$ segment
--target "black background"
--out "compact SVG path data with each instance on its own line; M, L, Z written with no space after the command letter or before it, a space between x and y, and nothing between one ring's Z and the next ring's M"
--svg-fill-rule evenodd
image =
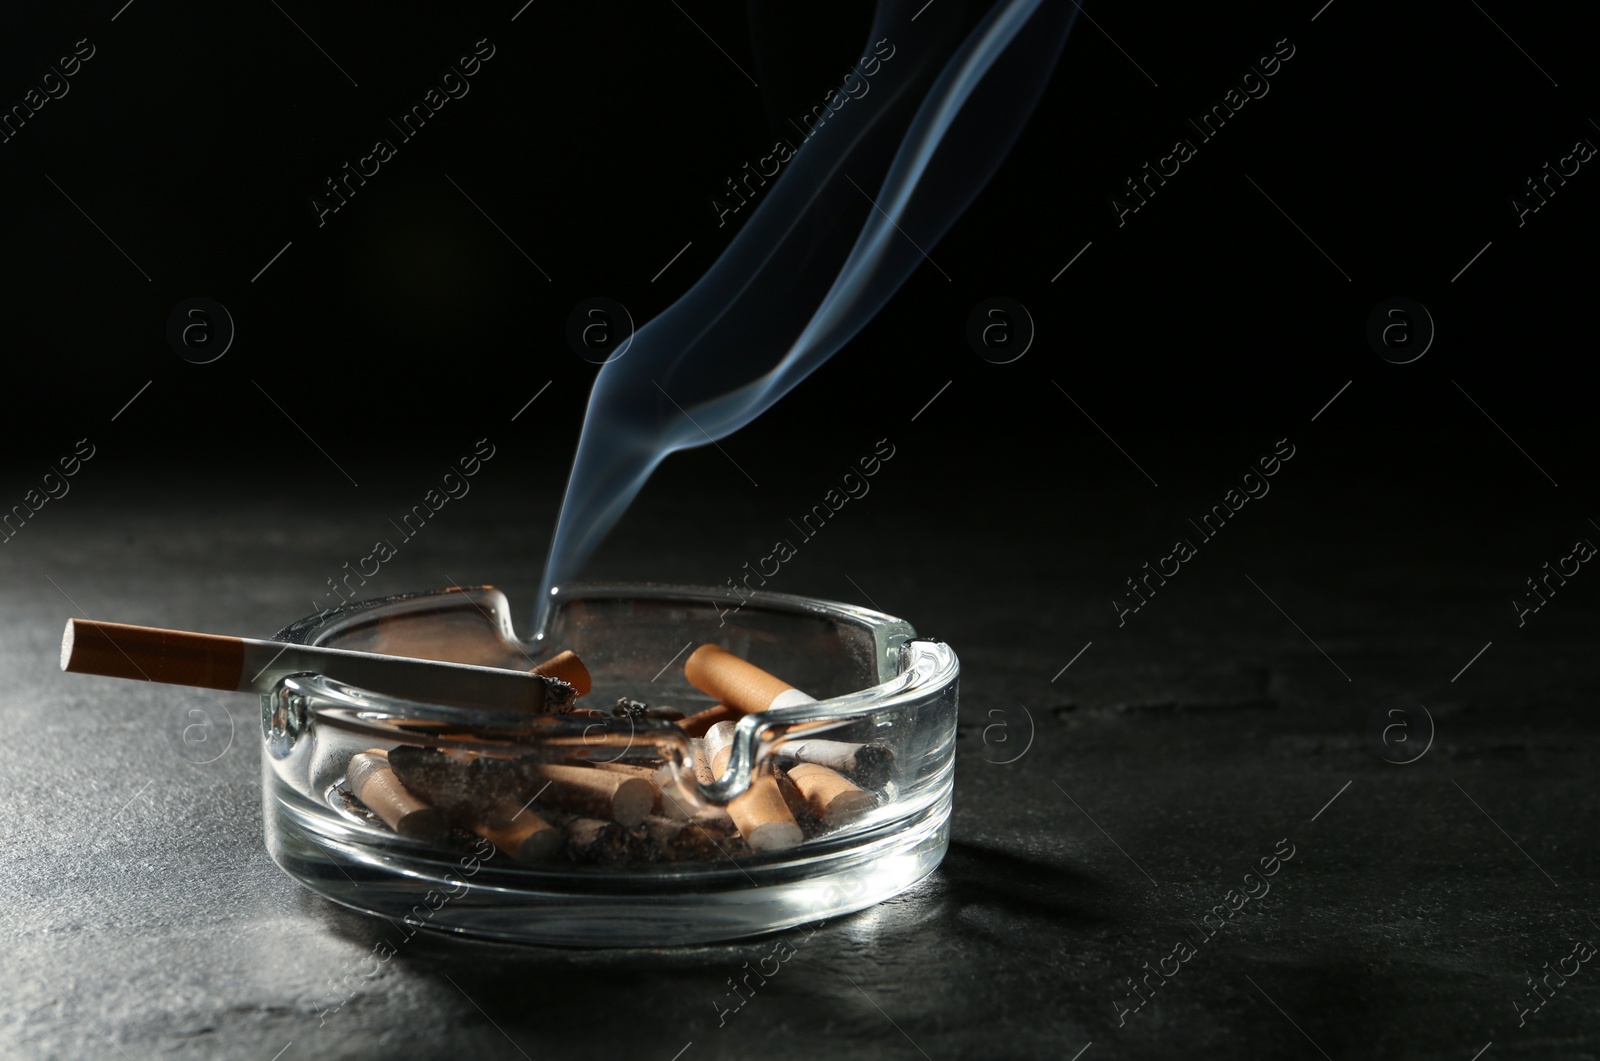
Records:
M592 294L618 299L643 323L689 287L740 224L718 228L710 197L849 63L868 28L864 4L775 5L769 52L754 55L752 22L733 4L688 11L731 59L671 5L530 6L517 20L481 5L342 5L296 19L360 84L358 88L274 6L132 5L112 23L98 4L12 15L3 46L8 107L80 36L98 49L70 85L3 148L7 368L16 381L9 463L35 465L85 434L105 437L112 462L200 464L335 489L340 478L249 382L269 392L352 476L419 458L447 459L478 426L506 419L546 382L539 481L562 477L593 371L562 340L568 310ZM1150 470L1281 436L1353 378L1343 422L1367 425L1338 444L1362 467L1393 453L1468 475L1516 454L1449 381L1455 379L1560 481L1563 458L1582 446L1583 262L1595 204L1581 172L1520 230L1508 197L1590 127L1581 41L1558 25L1499 23L1562 84L1557 89L1481 11L1391 10L1342 1L1318 17L1272 5L1097 15L1079 21L1033 121L986 192L933 253L941 270L921 268L873 325L804 387L732 444L754 466L768 449L829 446L827 426L859 423L864 436L910 415L948 379L959 383L928 460L1053 467L1052 496L1070 496L1073 475L1124 474L1114 450L1047 382L1054 378ZM1282 37L1296 48L1264 99L1252 102L1121 229L1108 199ZM320 229L310 199L476 40L487 37L498 50L470 85ZM1408 295L1430 308L1440 337L1421 363L1390 367L1363 340L1366 312L1390 295ZM968 310L993 294L1028 305L1039 336L1022 362L990 367L963 340ZM224 359L198 367L176 358L164 339L167 311L194 294L228 306L238 335ZM532 266L444 177L447 173L540 267ZM140 409L103 425L149 379ZM138 264L137 269L67 201L64 191ZM1333 265L1263 196L1263 190L1332 258ZM1452 277L1490 240L1495 244L1453 284ZM1018 462L1022 437L1043 460Z

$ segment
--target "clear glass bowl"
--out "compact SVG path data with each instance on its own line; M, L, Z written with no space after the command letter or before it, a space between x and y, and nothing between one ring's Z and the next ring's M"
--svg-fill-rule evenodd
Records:
M714 702L685 679L683 661L701 642L719 645L817 698L815 702L746 715L737 723L723 776L697 781L691 740L679 726L662 718L531 714L414 702L357 689L320 674L290 675L262 698L264 815L268 850L281 868L315 892L346 906L418 927L522 942L588 946L651 946L722 940L773 931L866 908L904 890L938 866L948 846L959 666L948 645L919 638L903 620L847 604L760 592L740 602L709 588L644 585L597 585L563 588L542 641L517 640L506 596L492 587L461 588L360 602L298 621L276 635L281 641L524 670L566 648L577 652L593 675L593 690L576 704L608 711L622 696L693 715ZM771 777L795 755L787 740L820 739L875 748L874 768L853 777L875 797L865 812L832 827L811 819L805 841L783 850L750 854L736 835L706 833L696 858L665 860L629 856L592 861L568 839L549 860L525 865L464 828L418 840L399 835L350 796L345 775L355 754L373 749L452 748L456 758L588 764L664 762L680 814L717 814L758 776ZM649 846L610 832L631 851Z

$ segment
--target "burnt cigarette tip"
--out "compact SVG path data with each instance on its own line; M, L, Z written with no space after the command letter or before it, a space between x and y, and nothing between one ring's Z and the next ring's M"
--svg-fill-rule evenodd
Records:
M810 812L818 819L829 825L844 824L876 808L877 801L875 796L854 784L838 772L827 767L811 763L799 763L789 769L788 777L797 787L809 806Z
M592 685L591 675L580 658L572 650L565 650L548 660L531 668L531 673L563 681L572 686L578 696L586 695L591 691Z

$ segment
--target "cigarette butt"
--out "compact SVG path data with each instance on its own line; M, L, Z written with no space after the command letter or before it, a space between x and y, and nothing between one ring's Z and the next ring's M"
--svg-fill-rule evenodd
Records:
M827 826L841 825L875 808L878 804L875 797L830 768L812 763L797 763L787 771L787 775L802 795L811 814Z
M746 791L728 804L727 811L752 852L761 853L786 849L802 842L804 835L788 806L769 767L760 767ZM703 740L710 762L712 775L719 776L723 773L731 756L731 744L735 723L723 722L712 727Z
M722 807L705 802L697 788L696 781L711 784L715 779L711 773L710 764L700 740L691 740L690 756L677 768L670 762L658 768L654 779L661 794L656 814L670 819L679 820L707 817L717 818L724 823L728 822L727 812Z
M805 797L792 779L782 770L772 772L779 791L789 809L804 833L813 834L821 822L813 813Z
M710 756L703 739L693 739L692 744L694 755L693 767L696 779L700 784L709 785L715 782L716 776L712 769Z
M831 740L786 740L776 747L776 755L782 761L808 763L824 766L843 774L865 787L877 787L886 782L893 765L893 754L887 746L880 744L857 744Z
M732 721L725 721L716 724L710 728L700 742L700 747L704 749L711 776L714 781L722 775L731 756L731 746L737 725Z
M643 778L655 784L657 777L663 768L659 766L648 766L635 763L612 762L597 762L589 763L592 767L630 776Z
M705 644L694 651L685 663L685 676L692 685L723 703L745 713L750 713L814 702L813 698L766 671L715 645Z
M439 842L447 835L450 822L446 813L418 799L406 790L396 777L381 749L357 754L352 757L346 773L346 783L359 800L399 835L425 842Z
M652 811L660 811L662 806L661 777L664 768L611 762L592 764L595 768L642 780L651 786L653 793Z
M803 833L785 802L770 771L756 776L747 791L728 804L728 813L753 853L761 853L786 849L800 844L804 838Z
M735 721L745 713L725 704L717 704L684 719L678 723L690 737L702 737L709 728L717 723L731 720Z
M697 790L688 774L684 774L678 777L666 780L659 785L662 796L657 815L676 820L718 819L722 824L729 821L728 812L723 807L705 802Z
M579 696L586 695L591 691L592 685L590 673L579 657L570 650L564 650L548 660L530 669L530 673L567 682Z
M533 793L521 793L521 779L515 776L506 760L480 756L469 750L428 748L402 745L389 750L388 765L406 791L449 815L456 822L467 825L492 817L501 803L519 806Z
M542 818L524 808L514 809L508 816L492 816L473 824L473 832L488 840L500 851L519 863L535 863L547 860L561 847L563 840L561 831Z
M594 818L611 819L624 826L633 826L642 821L655 806L659 790L651 781L598 769L550 764L534 767L535 774L549 784L541 790L545 800L554 805Z

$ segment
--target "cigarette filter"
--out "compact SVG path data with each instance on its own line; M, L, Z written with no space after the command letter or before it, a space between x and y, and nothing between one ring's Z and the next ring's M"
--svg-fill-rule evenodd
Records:
M728 804L727 810L750 849L757 854L794 847L803 841L803 834L781 793L769 766L763 766L752 778L747 790ZM731 755L731 741L735 723L723 721L710 729L704 741L711 763L712 773L718 776L722 774Z
M725 704L746 713L751 713L815 702L813 698L766 671L715 645L705 644L695 650L685 663L685 676L692 685Z
M351 760L346 773L347 785L360 801L398 834L418 841L437 842L447 835L450 822L446 813L419 800L404 788L390 768L384 752L380 749L356 754Z

